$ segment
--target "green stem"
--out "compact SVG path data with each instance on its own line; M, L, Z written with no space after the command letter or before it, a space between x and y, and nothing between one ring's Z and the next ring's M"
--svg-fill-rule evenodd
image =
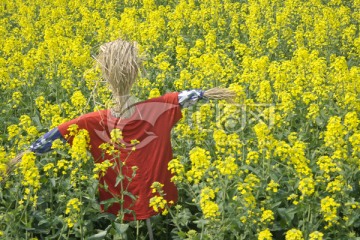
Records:
M140 239L139 238L139 228L140 228L139 224L139 220L136 220L137 224L136 231L136 240Z
M171 210L169 206L166 206L167 209L173 220L174 218L175 220L175 217ZM181 227L177 224L179 223L173 221L173 222L178 229L180 231L181 231Z
M204 230L204 225L202 222L201 231L200 240L204 239L203 238Z
M50 207L51 211L50 213L54 212L53 211L54 206L53 205L53 201L54 203L53 198L53 189L54 188L50 187ZM52 235L56 234L55 233L55 228L52 228L51 231Z
M223 192L223 200L222 198L223 203L222 218L222 222L224 222L225 214L225 207L224 207L226 203L225 199L226 201L227 184L228 186L227 178L225 178L225 182Z

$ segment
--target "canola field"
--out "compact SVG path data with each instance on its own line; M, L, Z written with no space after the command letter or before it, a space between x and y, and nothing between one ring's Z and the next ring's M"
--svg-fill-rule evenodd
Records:
M154 183L154 192L159 192L150 204L160 214L151 220L155 239L255 239L259 240L282 239L289 240L360 239L360 28L360 0L121 0L3 0L0 4L0 131L0 170L1 174L0 201L0 239L149 239L145 221L125 222L118 218L100 212L97 189L97 177L105 171L107 164L95 164L87 152L87 136L81 132L72 147L58 142L54 143L52 152L43 155L25 154L21 162L11 174L6 174L8 161L27 148L30 144L49 130L84 113L108 107L110 93L93 61L101 44L120 38L137 41L144 60L145 69L132 91L133 95L143 100L161 95L167 92L191 89L208 89L216 86L229 87L238 95L233 103L218 101L203 101L196 105L182 110L184 118L173 128L172 137L174 156L168 167L174 174L173 180L179 191L179 201L172 207L161 196L161 184Z

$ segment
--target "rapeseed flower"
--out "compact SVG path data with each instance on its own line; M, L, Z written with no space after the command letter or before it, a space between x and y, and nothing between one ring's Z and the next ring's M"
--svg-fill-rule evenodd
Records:
M106 160L100 163L95 163L95 166L93 170L94 175L93 176L94 179L98 179L100 175L101 176L104 176L108 168L113 166L114 164L114 163L108 160Z
M268 210L262 209L261 221L260 219L260 221L264 223L271 223L273 222L275 218L274 217L274 212L272 210Z
M191 169L186 173L187 178L189 182L199 183L200 181L208 170L210 166L210 162L211 156L210 158L209 152L199 147L194 147L190 152Z
M25 189L24 199L29 200L33 202L33 206L35 207L37 203L37 192L40 188L40 176L39 171L36 165L35 164L36 157L34 153L32 152L28 152L23 155L22 160L19 165L20 170L23 177L23 178L21 182Z
M322 240L324 235L323 233L318 231L315 231L309 234L309 240Z
M299 230L294 228L292 229L291 229L286 232L285 239L288 240L304 240L303 235L303 233Z
M175 202L171 201L168 202L164 197L165 194L162 188L163 188L164 185L158 182L154 182L151 186L152 192L154 195L155 196L151 198L149 204L150 208L151 206L155 212L161 212L163 216L164 215L167 215L169 210L168 211L168 206L173 204Z
M65 213L69 216L66 218L67 226L70 228L74 227L74 226L77 222L81 209L82 204L80 200L77 198L71 198L67 203Z
M220 215L219 208L219 207L216 202L212 201L215 199L215 191L208 187L206 187L202 189L200 195L200 206L205 218L214 219Z
M76 134L73 139L73 143L69 152L74 160L79 161L87 162L89 159L90 158L87 152L87 151L89 148L89 144L90 140L89 137L89 133L84 129L80 129ZM73 134L75 133L71 133L69 134Z
M259 231L258 240L270 240L274 239L271 237L273 236L269 229L268 228L264 230L263 229L260 233Z
M301 199L305 198L304 197L313 195L313 194L315 191L315 182L313 178L309 177L308 177L300 180L299 185L299 189L302 194Z
M324 228L328 228L338 223L338 219L337 212L338 207L340 207L340 204L335 201L332 197L331 197L328 196L322 199L321 200L321 213L323 214L324 218L324 219L327 223L327 226Z
M170 170L173 175L171 179L172 182L176 183L180 183L184 180L185 170L184 166L180 161L179 159L173 159L169 162L168 166L168 170Z
M278 192L278 188L280 185L276 182L273 180L271 180L268 184L266 188L266 191L270 191L275 193Z

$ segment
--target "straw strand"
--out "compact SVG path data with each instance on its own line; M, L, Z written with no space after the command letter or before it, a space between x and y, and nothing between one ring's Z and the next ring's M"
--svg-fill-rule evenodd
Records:
M205 91L204 93L204 97L210 99L222 100L226 100L228 102L233 102L234 98L236 97L236 93L232 90L227 88L216 87Z
M19 154L8 162L8 168L6 172L6 175L1 177L3 178L1 182L2 183L4 183L7 178L8 178L9 174L13 171L16 166L21 160L24 154L28 153L29 152L31 151L29 150L25 150L27 151L24 151Z

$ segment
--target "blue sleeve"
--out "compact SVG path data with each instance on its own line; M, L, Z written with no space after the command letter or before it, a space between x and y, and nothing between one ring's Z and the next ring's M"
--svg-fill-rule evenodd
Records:
M179 100L179 103L181 107L188 107L194 104L199 100L204 98L204 91L202 90L187 90L180 92L178 96Z
M65 141L65 140L58 129L59 128L54 128L35 141L35 142L31 144L30 149L32 152L40 154L43 153L45 153L51 150L52 142L57 139L61 139L64 143Z

